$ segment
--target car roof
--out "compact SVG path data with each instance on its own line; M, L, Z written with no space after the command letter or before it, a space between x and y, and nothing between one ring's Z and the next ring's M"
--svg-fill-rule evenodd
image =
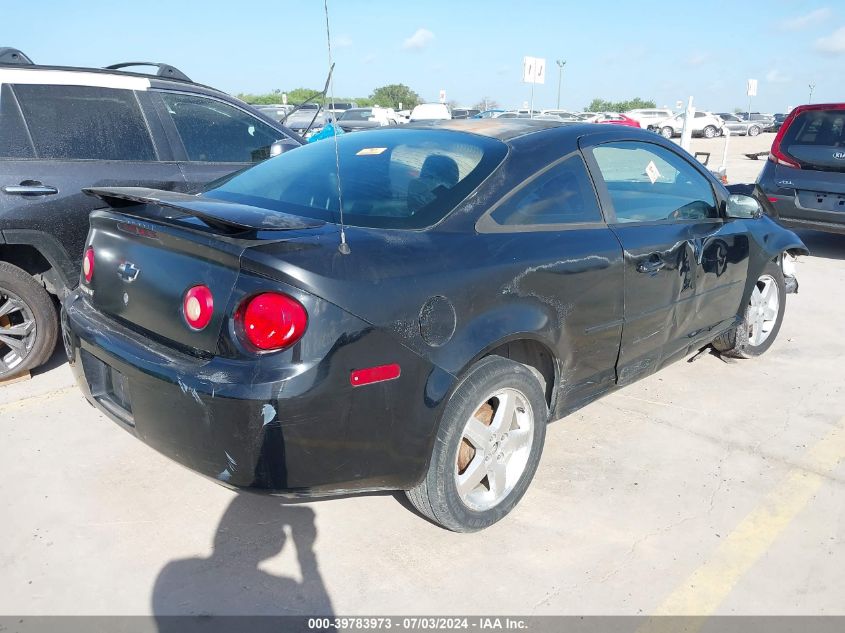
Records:
M409 125L415 128L432 128L466 132L497 139L505 141L548 128L560 127L560 122L545 120L509 118L505 119L494 118L492 119L458 119L431 121L423 121L415 122Z
M150 87L183 89L189 87L218 94L226 94L218 89L186 79L163 76L155 74L112 69L34 64L0 63L0 77L5 81L15 81L15 75L36 77L32 73L45 74L44 84L91 86L96 87L108 87L112 85L119 88L137 89L144 84Z

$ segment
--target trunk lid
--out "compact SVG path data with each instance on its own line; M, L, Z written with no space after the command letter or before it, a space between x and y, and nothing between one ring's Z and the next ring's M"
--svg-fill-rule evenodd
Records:
M221 331L225 329L234 306L229 305L240 271L240 259L245 249L258 243L286 239L297 233L296 229L306 229L323 224L318 221L183 194L130 188L88 191L118 208L97 210L91 214L88 243L94 250L94 272L90 284L82 280L80 288L99 311L152 338L178 346L191 353L218 354ZM196 285L208 286L213 296L213 315L209 324L201 330L190 328L183 313L183 303L186 292Z

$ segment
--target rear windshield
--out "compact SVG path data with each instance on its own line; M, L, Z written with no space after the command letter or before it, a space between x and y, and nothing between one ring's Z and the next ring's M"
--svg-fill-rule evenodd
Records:
M804 168L825 171L845 171L845 110L839 109L829 110L807 110L798 114L784 133L781 143L781 149L797 161Z
M354 226L382 228L418 229L433 225L447 215L497 167L507 154L507 145L497 140L467 133L445 130L381 129L337 136L337 156L333 139L318 141L263 162L207 189L203 195L330 222L339 222L338 162L340 166L340 192L345 223Z

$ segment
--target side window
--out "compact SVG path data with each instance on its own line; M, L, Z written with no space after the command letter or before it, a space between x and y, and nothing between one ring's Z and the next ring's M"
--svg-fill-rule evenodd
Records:
M709 180L679 155L668 149L654 144L635 142L619 142L605 144L593 148L592 152L609 192L614 208L617 222L645 222L667 220L699 220L719 217L713 190Z
M257 162L269 158L271 144L285 136L262 121L239 109L218 100L192 95L162 92L161 96L180 136L190 161L207 162L239 162L244 163Z
M600 222L602 218L593 187L581 157L577 155L573 155L535 178L523 187L490 214L495 223L506 226L565 224L591 222Z
M28 138L26 129L18 107L14 100L10 86L5 84L0 87L0 159L7 158L34 158L34 151Z
M13 87L34 145L36 157L43 159L74 159L148 161L157 160L150 134L134 92L123 89L77 86L25 85L20 84Z

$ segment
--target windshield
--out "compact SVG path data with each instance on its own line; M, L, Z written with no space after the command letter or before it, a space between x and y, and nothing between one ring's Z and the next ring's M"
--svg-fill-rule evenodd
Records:
M381 129L337 136L344 223L354 226L385 228L418 229L433 225L447 215L497 167L507 154L507 146L498 140L467 133L444 130ZM231 201L330 222L339 222L338 183L334 140L322 140L283 154L252 167L205 191L204 196Z

